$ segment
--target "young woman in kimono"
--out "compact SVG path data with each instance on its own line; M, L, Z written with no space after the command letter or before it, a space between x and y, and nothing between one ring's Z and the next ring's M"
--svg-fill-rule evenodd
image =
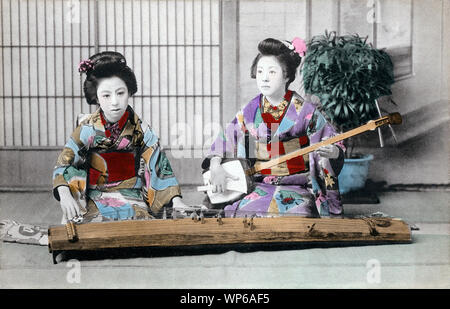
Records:
M79 64L79 72L87 74L84 83L84 94L88 104L99 105L98 109L81 122L73 132L58 158L53 173L53 191L55 198L59 201L63 214L62 224L77 217L85 222L92 222L131 219L147 219L160 213L163 206L172 204L174 208L185 206L181 199L181 191L166 155L160 146L158 137L152 129L142 121L128 104L128 100L137 90L135 74L127 65L125 58L118 52L104 52L94 55Z
M333 127L320 112L315 104L303 98L295 92L288 89L289 84L295 79L296 71L306 50L305 42L298 38L290 42L268 38L259 43L258 48L259 52L253 62L251 69L251 77L256 79L260 93L239 111L223 133L218 136L212 145L209 153L202 164L202 168L211 170L211 183L214 187L213 192L223 192L227 181L234 178L224 170L221 164L224 158L244 158L265 161L321 141L337 134ZM283 214L293 214L309 217L329 216L338 217L343 216L343 209L339 194L337 177L342 167L344 158L344 149L342 144L325 146L312 153L292 159L270 169L264 170L254 176L255 186L252 192L224 208L226 216L241 216L254 214L260 216Z

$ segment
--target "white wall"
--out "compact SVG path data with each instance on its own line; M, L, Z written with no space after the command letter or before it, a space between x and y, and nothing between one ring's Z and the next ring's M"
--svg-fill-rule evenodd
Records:
M398 82L393 85L393 96L399 105L401 112L406 113L413 111L430 103L439 101L443 96L443 56L442 52L444 47L443 38L448 37L448 31L445 37L443 27L442 29L444 15L442 9L444 3L448 3L448 0L434 0L426 1L414 0L413 28L413 60L414 76L410 78Z
M450 38L449 34L450 24L450 1L443 1L443 17L442 30L443 44L442 48L443 52L442 59L443 57L443 74L442 78L441 99L444 100L449 100L449 96L448 92L449 92L450 81L449 77L450 67Z

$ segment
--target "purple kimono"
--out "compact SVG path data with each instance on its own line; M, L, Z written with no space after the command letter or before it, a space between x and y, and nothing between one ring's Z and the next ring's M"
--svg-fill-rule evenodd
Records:
M218 136L212 145L209 154L202 164L203 168L209 168L209 159L213 156L218 156L224 158L246 158L255 161L265 161L324 140L337 134L335 130L313 103L305 101L296 92L288 91L283 102L274 107L260 94L239 111L223 133ZM234 203L224 207L226 216L234 216L255 215L260 216L283 215L298 215L308 217L317 217L324 216L339 217L343 215L343 209L340 197L337 177L343 165L345 148L341 143L337 143L339 150L339 157L335 159L321 158L314 152L290 160L270 169L262 170L260 174L254 176L255 185L253 191Z

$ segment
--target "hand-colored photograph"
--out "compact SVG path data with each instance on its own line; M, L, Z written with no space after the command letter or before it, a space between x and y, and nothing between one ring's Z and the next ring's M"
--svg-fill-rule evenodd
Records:
M315 289L450 289L449 126L449 0L0 0L0 289L125 289L178 290L174 303L216 306L233 303L256 304L275 302L275 291ZM255 294L213 294L218 290L255 289Z

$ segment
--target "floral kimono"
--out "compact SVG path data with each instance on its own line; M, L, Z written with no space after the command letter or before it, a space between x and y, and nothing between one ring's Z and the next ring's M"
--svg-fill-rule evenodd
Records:
M179 186L166 155L160 147L158 138L149 126L144 124L129 106L119 122L110 125L105 119L100 109L90 115L75 129L58 158L53 174L53 191L55 198L59 200L57 187L62 185L69 186L71 192L84 215L84 221L101 221L151 218L150 212L155 215L165 205L171 202L173 197L181 195Z
M330 124L312 102L305 101L295 92L289 91L285 94L284 101L277 106L271 106L261 93L240 110L224 132L218 136L212 145L210 151L202 166L204 168L209 168L209 159L213 156L219 156L223 158L246 158L255 161L265 161L321 141L337 134L335 129ZM342 167L344 159L344 148L343 144L337 144L340 156L336 159L322 159L314 152L289 160L270 169L266 169L254 176L255 185L252 191L241 199L224 208L226 216L235 216L254 215L262 216L282 214L292 214L309 217L330 216L343 216L343 209L340 197L337 177Z

